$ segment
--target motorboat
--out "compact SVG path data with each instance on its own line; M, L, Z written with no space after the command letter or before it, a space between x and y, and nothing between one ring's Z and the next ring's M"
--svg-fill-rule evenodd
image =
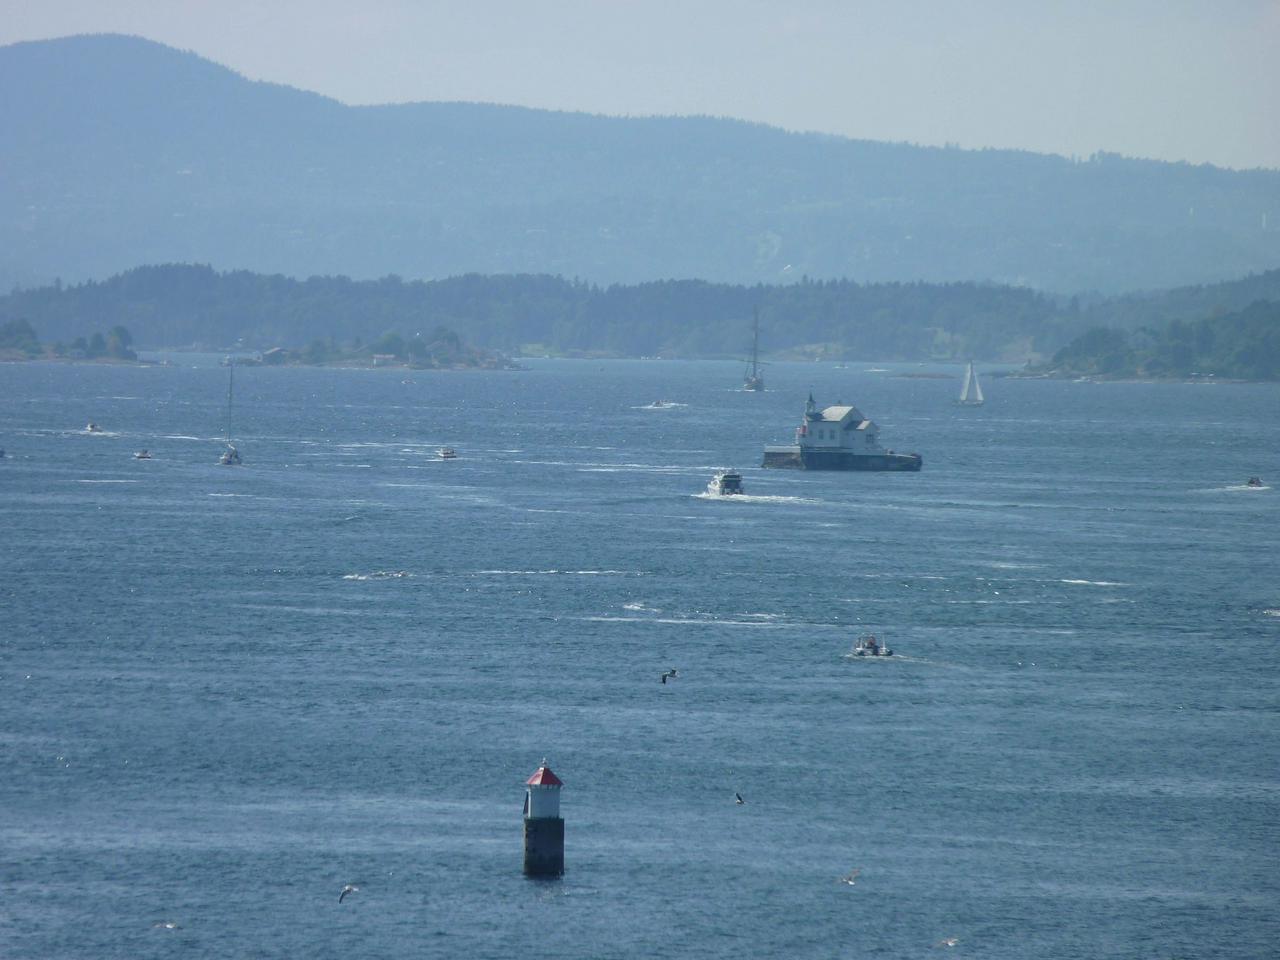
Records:
M446 460L457 459L457 452L452 447L440 447L437 451L437 455L439 459Z
M224 465L240 465L242 461L237 449L234 445L228 443L226 448L219 458L219 464Z
M89 421L85 428L85 432L94 433L102 432L102 428L93 421Z
M1254 488L1259 488L1263 486L1263 483L1260 477L1256 476L1250 476L1246 482L1246 486Z
M731 470L727 470L716 473L708 484L708 493L717 496L728 496L744 494L741 474Z
M134 453L134 459L141 460L150 460L152 457L148 450L144 449Z
M851 650L849 656L864 657L893 657L893 651L881 642L873 635L867 635L858 639Z

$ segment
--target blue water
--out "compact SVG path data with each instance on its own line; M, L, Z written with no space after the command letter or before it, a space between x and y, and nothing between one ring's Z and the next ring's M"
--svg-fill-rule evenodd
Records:
M741 369L722 363L544 361L518 373L403 372L242 368L233 423L244 467L217 467L227 372L201 357L166 368L0 364L0 825L0 955L7 958L368 957L891 957L946 955L998 958L1267 957L1279 940L1280 489L1243 489L1247 475L1280 481L1280 386L988 381L985 408L952 407L958 384L813 364L771 365L767 394L734 392ZM758 469L761 444L787 440L811 387L822 402L854 401L879 422L888 445L925 456L920 475L805 474ZM544 756L564 782L567 874L555 883L520 876L522 783ZM698 497L715 468L740 467L749 497L739 501ZM885 663L841 657L867 630L884 636L900 655ZM458 448L457 462L433 459L441 443ZM688 406L639 409L662 397Z

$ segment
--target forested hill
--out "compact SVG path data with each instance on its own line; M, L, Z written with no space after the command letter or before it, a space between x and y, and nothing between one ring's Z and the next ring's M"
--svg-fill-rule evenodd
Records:
M0 289L107 276L139 263L196 262L295 276L344 273L360 277L548 273L607 283L685 276L732 283L781 282L800 276L881 281L992 281L1056 291L1145 289L1219 280L1280 265L1280 171L1235 171L1097 155L1083 162L1021 152L938 149L791 133L737 121L708 118L612 118L453 102L353 108L317 95L247 80L209 61L137 38L103 35L0 47Z
M300 346L317 338L367 342L393 331L409 337L440 325L457 331L470 343L504 352L526 351L629 356L741 356L749 343L753 312L759 310L763 348L771 354L892 359L977 356L1018 360L1057 348L1082 327L1061 324L1051 300L1026 289L968 284L857 284L839 281L748 287L683 280L603 287L546 276L466 276L431 282L406 282L397 277L357 282L344 277L316 277L303 281L239 271L219 273L206 266L168 265L134 269L105 281L17 292L0 299L0 319L27 319L45 340L65 340L117 324L128 327L140 347L222 346L241 341L249 347Z
M1058 351L1040 371L1058 377L1143 378L1226 378L1257 380L1280 380L1280 301L1257 301L1240 311L1207 317L1190 323L1175 319L1160 327L1146 327L1127 332L1116 328L1094 327Z

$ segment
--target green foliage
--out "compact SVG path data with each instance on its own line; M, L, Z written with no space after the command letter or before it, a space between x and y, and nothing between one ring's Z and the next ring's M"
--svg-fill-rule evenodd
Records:
M32 356L38 355L41 351L41 345L33 328L27 320L22 318L18 318L0 324L0 349L9 349L18 350Z
M1280 301L1257 301L1241 311L1204 318L1191 323L1175 320L1160 328L1144 328L1130 335L1110 328L1092 328L1056 353L1048 369L1062 375L1169 377L1185 378L1207 376L1235 379L1280 380Z

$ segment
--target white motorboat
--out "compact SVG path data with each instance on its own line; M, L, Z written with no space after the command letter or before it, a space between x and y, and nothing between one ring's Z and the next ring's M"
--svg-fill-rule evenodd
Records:
M731 470L727 470L716 473L708 484L708 493L718 496L744 495L741 474Z
M856 641L848 656L853 657L892 657L894 652L873 635L866 635Z

